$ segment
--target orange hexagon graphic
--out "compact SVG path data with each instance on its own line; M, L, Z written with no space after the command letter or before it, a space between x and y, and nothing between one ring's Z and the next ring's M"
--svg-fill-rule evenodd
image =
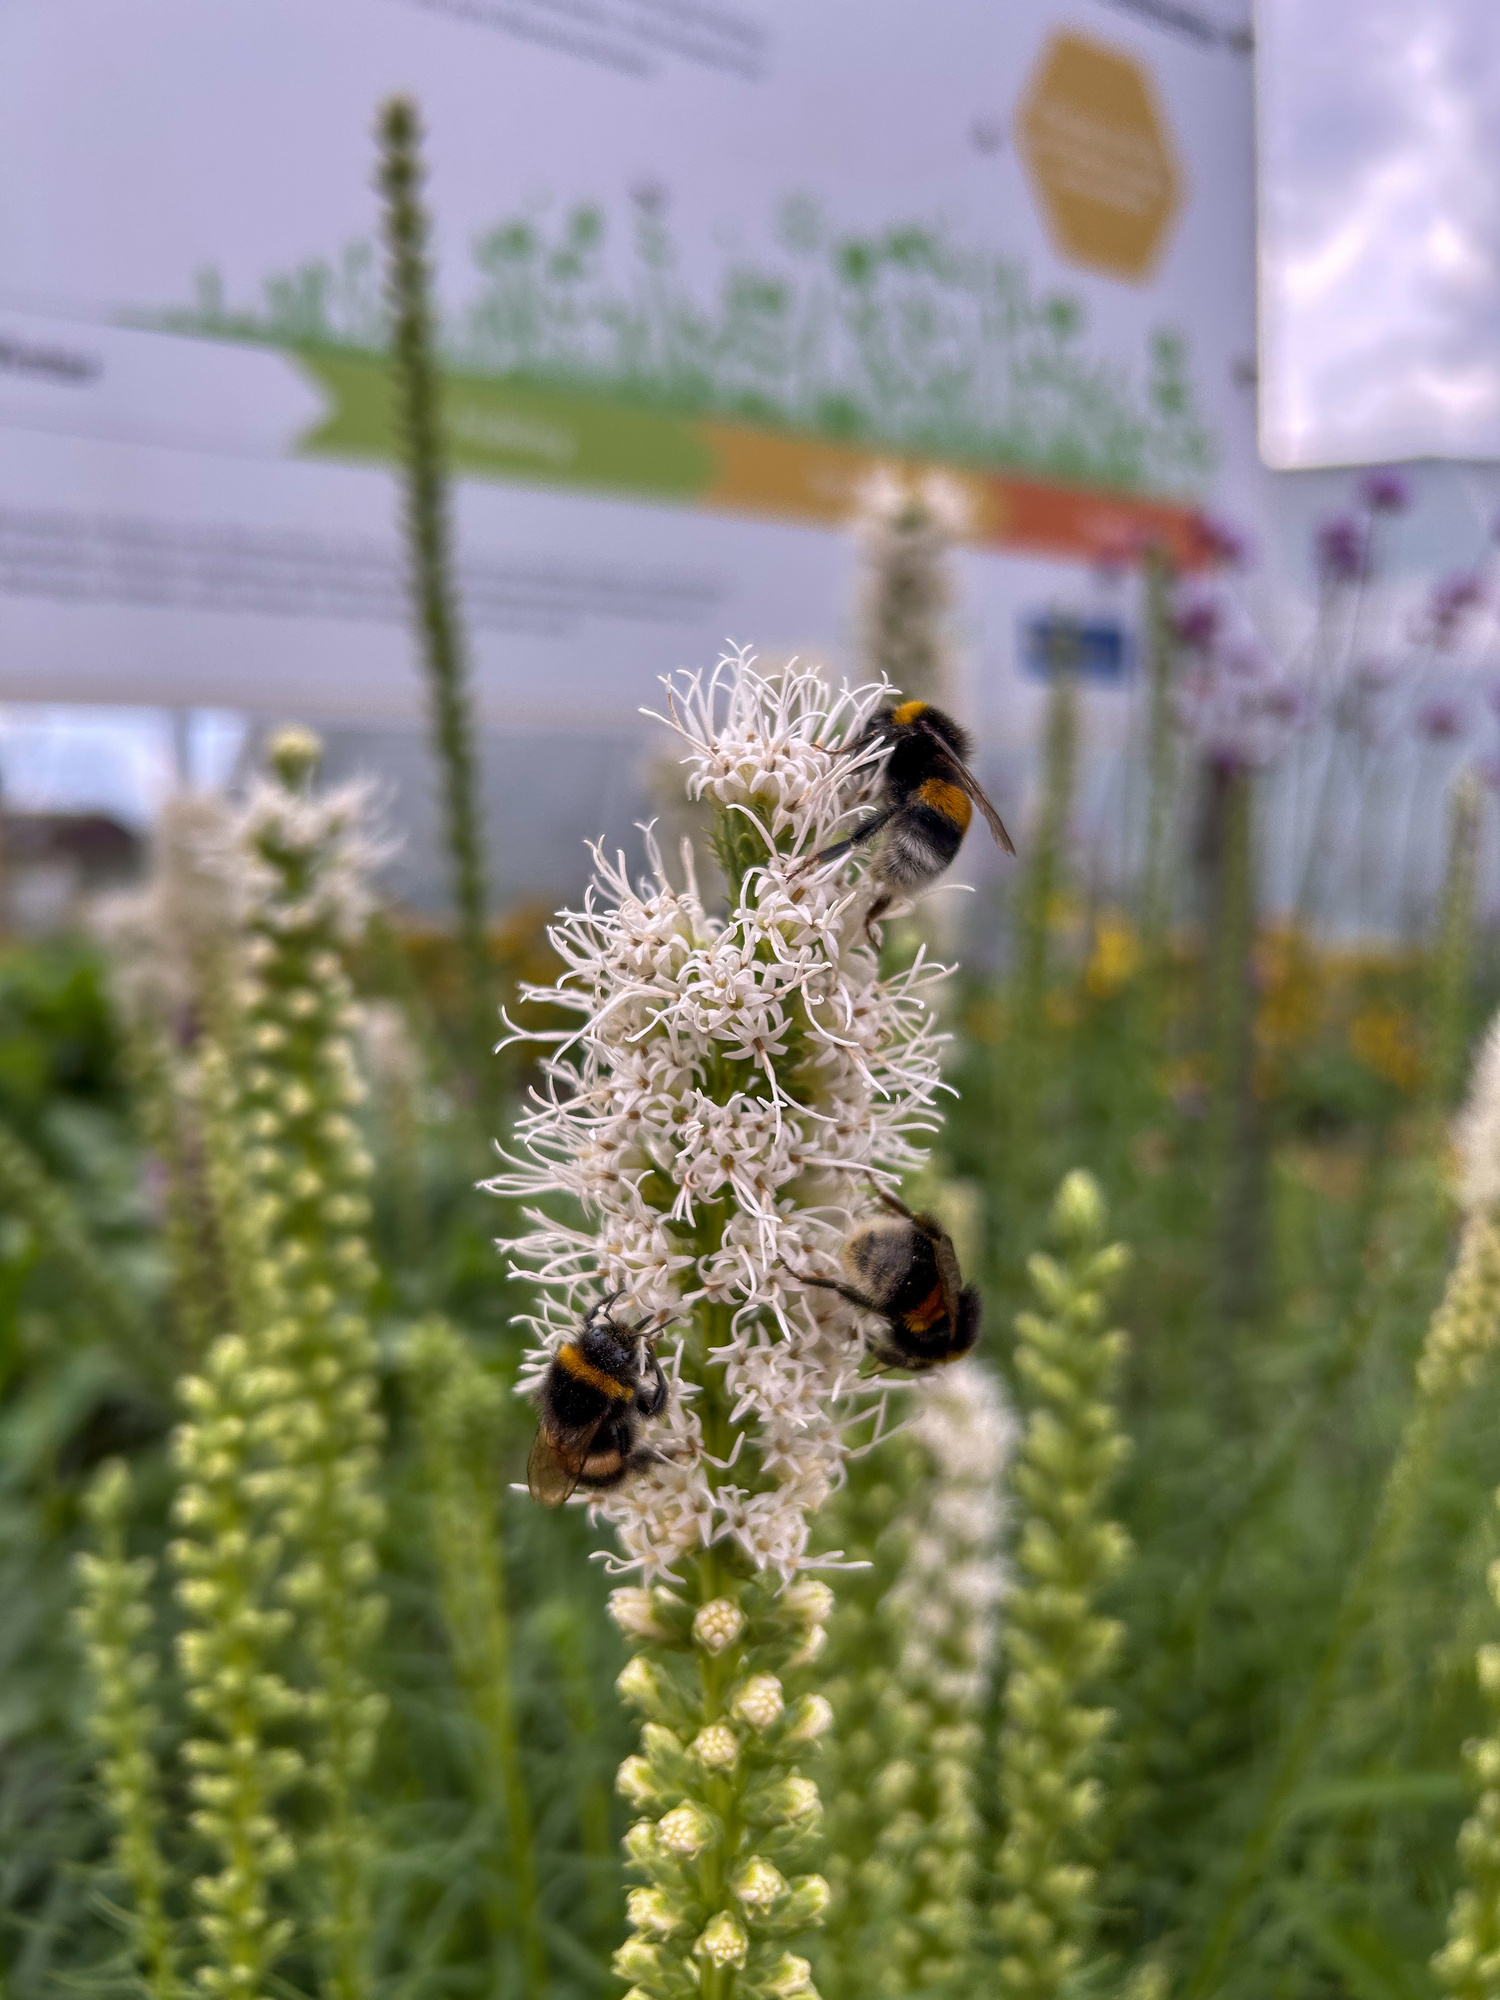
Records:
M1053 36L1023 98L1017 120L1019 150L1038 203L1059 253L1070 261L1136 282L1149 275L1183 200L1183 172L1148 72L1132 56L1066 30Z

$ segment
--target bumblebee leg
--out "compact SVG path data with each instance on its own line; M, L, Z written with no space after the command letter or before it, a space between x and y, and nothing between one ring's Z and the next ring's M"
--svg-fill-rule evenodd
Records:
M883 890L876 897L867 910L863 920L863 927L867 941L874 947L878 949L880 941L875 935L873 927L889 908L895 899L889 890Z
M841 1281L805 1273L786 1263L783 1258L783 1266L802 1283L833 1291L861 1309L878 1313L881 1309L877 1303Z
M884 828L896 815L899 807L889 806L878 811L843 839L814 854L805 865L809 867L840 858L854 848L865 844Z
M872 1179L870 1183L871 1191L879 1202L890 1211L920 1226L922 1220L894 1196Z

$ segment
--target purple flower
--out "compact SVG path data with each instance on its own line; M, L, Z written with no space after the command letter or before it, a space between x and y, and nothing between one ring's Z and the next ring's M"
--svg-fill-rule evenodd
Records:
M1289 726L1301 719L1304 709L1302 692L1291 682L1278 682L1267 688L1261 698L1262 709L1271 720Z
M1388 468L1367 473L1360 483L1359 492L1362 503L1369 512L1399 514L1405 512L1411 503L1411 492L1408 480Z
M1236 529L1220 519L1201 513L1196 519L1195 527L1200 546L1207 561L1226 568L1239 568L1248 561L1249 550L1246 538Z
M1431 743L1450 741L1460 736L1464 729L1464 717L1460 704L1448 697L1435 697L1421 704L1416 715L1416 726L1419 733Z
M1485 595L1483 580L1473 572L1457 572L1439 583L1434 589L1428 607L1430 630L1434 643L1440 646L1449 646L1454 642L1464 615L1482 603Z
M1218 607L1209 599L1198 597L1178 607L1174 620L1174 630L1180 644L1198 651L1207 651L1213 644L1219 630L1220 616Z
M1367 538L1362 524L1350 516L1330 518L1318 527L1315 537L1315 556L1319 576L1326 583L1350 583L1358 580L1365 574L1367 557Z

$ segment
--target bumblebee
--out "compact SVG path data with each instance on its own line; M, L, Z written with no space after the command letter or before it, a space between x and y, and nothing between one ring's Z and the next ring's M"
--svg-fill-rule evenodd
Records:
M967 731L943 711L922 701L908 701L876 712L859 736L840 753L853 755L880 743L890 747L876 811L842 840L813 855L809 866L836 859L885 832L886 837L870 870L879 890L865 917L866 934L899 894L918 889L937 878L956 858L977 804L998 844L1012 856L1015 848L999 815L967 766L972 744Z
M650 1343L667 1322L625 1324L610 1317L610 1309L622 1294L617 1291L593 1307L576 1335L557 1350L542 1381L539 1396L539 1428L528 1459L527 1476L531 1498L548 1507L560 1507L580 1484L593 1490L613 1487L652 1455L638 1449L638 1422L660 1415L668 1400L668 1381Z
M964 1287L952 1241L935 1218L914 1213L878 1187L875 1195L889 1213L861 1223L846 1240L840 1260L853 1284L791 1270L802 1282L835 1291L853 1304L885 1320L885 1337L870 1342L870 1352L883 1366L921 1373L954 1361L974 1346L981 1330L981 1301L976 1287Z

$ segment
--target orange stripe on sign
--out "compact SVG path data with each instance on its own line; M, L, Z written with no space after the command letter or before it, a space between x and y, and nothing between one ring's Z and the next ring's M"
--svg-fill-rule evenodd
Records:
M559 1348L556 1358L559 1365L574 1378L589 1384L612 1400L627 1400L633 1395L632 1388L592 1365L575 1343Z
M1215 543L1196 509L1132 493L1058 484L1033 477L940 462L714 420L698 420L693 431L713 455L716 470L695 497L698 505L718 510L836 526L848 523L873 472L880 467L912 483L937 471L963 495L969 522L968 539L978 546L1015 549L1067 559L1130 565L1157 547L1179 568L1198 569L1213 559Z

